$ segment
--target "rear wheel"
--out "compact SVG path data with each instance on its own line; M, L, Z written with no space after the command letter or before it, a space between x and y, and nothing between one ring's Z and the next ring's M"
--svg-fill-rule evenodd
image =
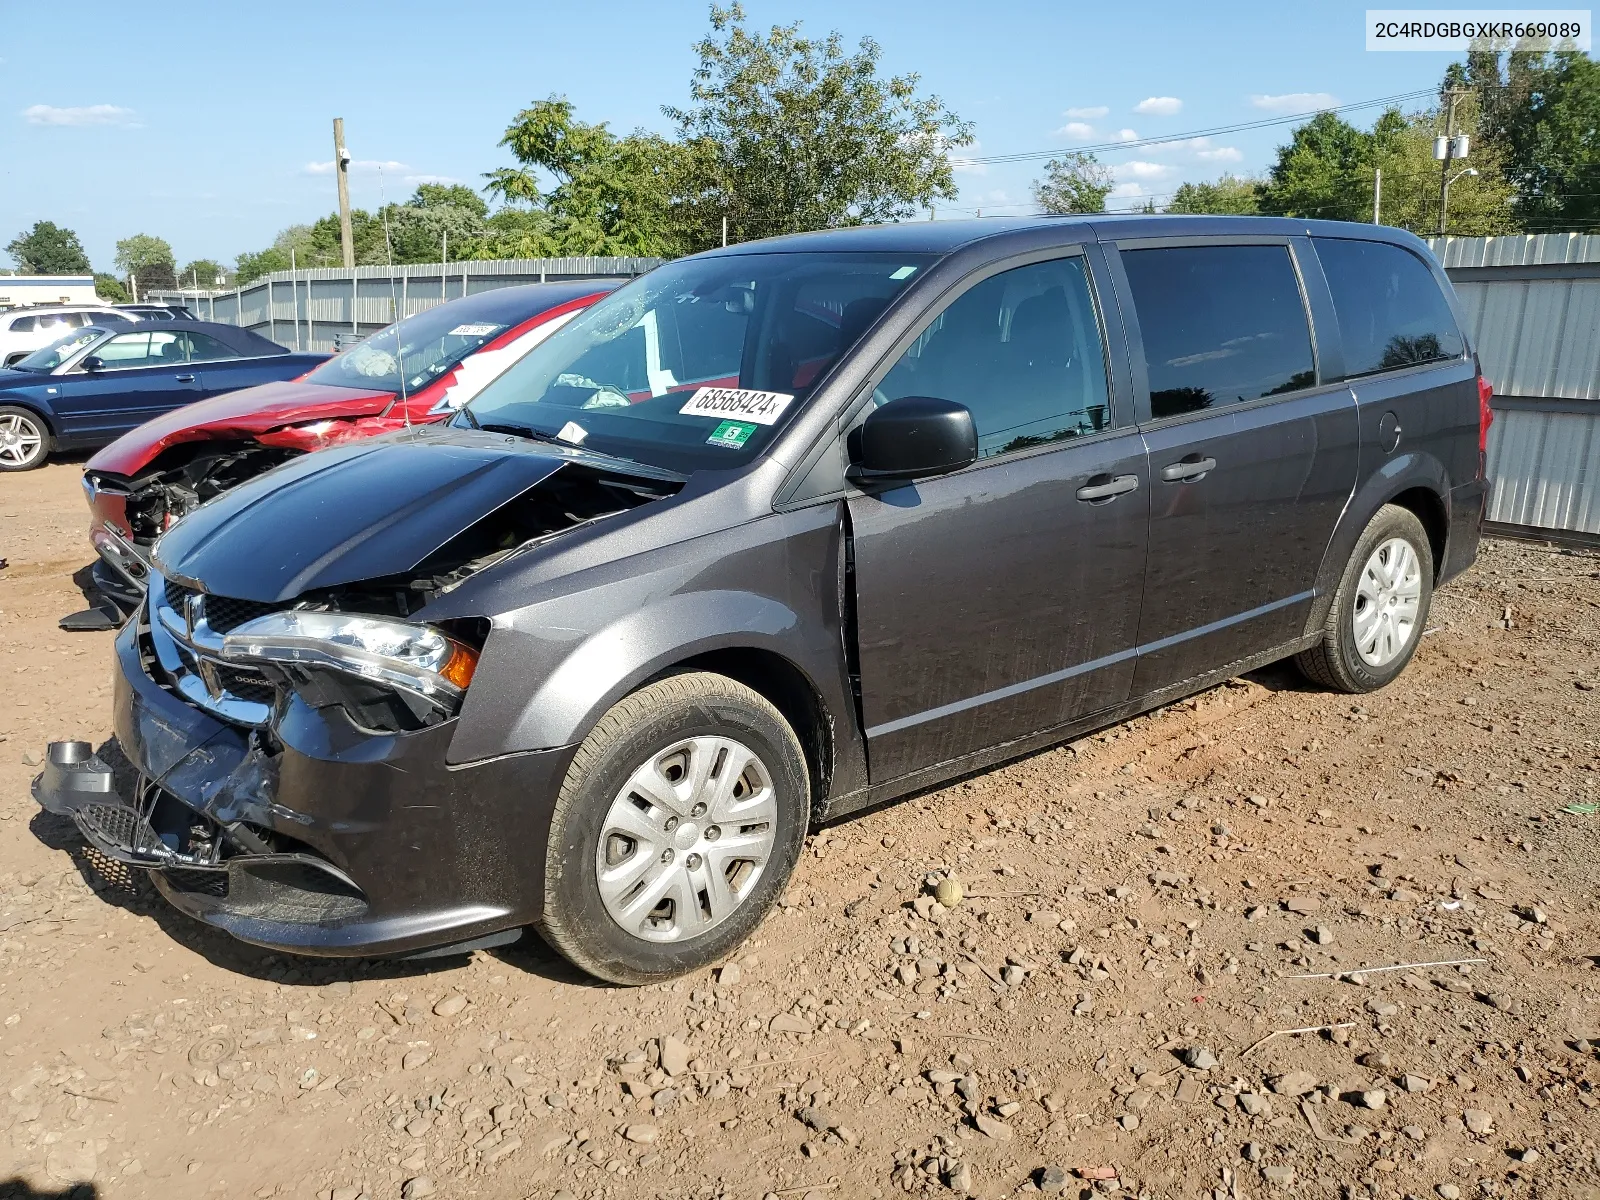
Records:
M1425 530L1413 512L1395 505L1386 505L1376 514L1359 539L1336 592L1320 643L1296 657L1298 668L1312 681L1347 693L1365 693L1384 687L1399 675L1414 654L1430 610L1433 581L1432 550Z
M0 471L22 471L37 468L46 461L50 448L49 432L42 419L28 409L10 406L0 406Z
M626 697L607 713L577 751L556 804L547 851L543 937L577 966L612 983L639 984L678 976L716 962L747 938L775 902L797 862L809 820L809 776L799 741L777 710L758 693L724 676L699 672L668 677Z

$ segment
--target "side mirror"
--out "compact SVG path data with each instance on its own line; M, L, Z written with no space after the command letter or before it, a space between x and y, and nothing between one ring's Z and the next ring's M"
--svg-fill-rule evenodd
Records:
M851 481L860 484L881 481L907 480L950 473L972 464L978 457L977 435L971 413L964 405L936 397L911 396L893 400L873 411L850 439L851 464L846 474Z
M93 373L104 369L105 364L99 356L92 355L85 357L82 361L81 366L85 371Z

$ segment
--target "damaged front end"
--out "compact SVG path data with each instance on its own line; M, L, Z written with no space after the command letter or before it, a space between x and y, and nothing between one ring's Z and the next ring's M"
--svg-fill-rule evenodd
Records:
M91 468L84 473L83 484L91 515L90 538L99 557L94 574L97 587L127 613L137 606L146 586L150 567L150 550L157 539L183 517L202 504L298 455L296 450L247 442L207 442L174 445L134 478Z
M326 954L409 953L429 948L508 941L541 909L542 891L520 848L513 823L537 819L555 800L572 746L465 764L447 762L457 715L491 627L487 617L430 621L429 605L467 579L556 538L676 492L678 480L609 470L602 460L530 456L485 444L443 460L463 481L441 492L457 501L477 487L478 505L458 504L456 531L442 538L437 502L402 539L403 506L368 528L356 513L301 526L291 554L273 510L306 499L322 466L292 467L277 490L243 487L182 525L157 548L145 603L118 636L114 731L134 777L122 782L82 743L57 743L33 790L42 807L71 817L90 843L112 859L149 870L162 893L181 910L247 941L291 951ZM232 595L212 583L242 581L253 554L258 568ZM365 446L348 452L358 464L375 453ZM389 568L370 578L351 577L373 565Z

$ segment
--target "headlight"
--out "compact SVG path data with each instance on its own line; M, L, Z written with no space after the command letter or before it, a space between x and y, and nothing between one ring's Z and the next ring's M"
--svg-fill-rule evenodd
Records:
M333 668L433 700L449 703L459 698L470 682L478 660L477 651L431 627L386 619L325 612L290 610L269 614L241 625L223 637L220 654L224 659Z

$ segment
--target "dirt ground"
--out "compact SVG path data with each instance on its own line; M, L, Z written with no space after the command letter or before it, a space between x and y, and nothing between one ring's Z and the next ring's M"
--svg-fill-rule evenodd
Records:
M1162 1197L1600 1197L1600 815L1583 807L1600 799L1600 556L1488 541L1476 569L1441 593L1417 661L1391 689L1359 700L1313 690L1275 667L1137 721L826 830L814 836L783 906L727 966L667 986L612 989L580 978L536 940L462 959L404 963L292 960L245 947L165 909L143 880L97 869L70 825L40 813L27 791L48 739L109 735L110 634L61 634L55 619L83 605L70 577L89 561L78 465L65 463L0 480L0 894L0 1181L0 1196L263 1197L811 1198L1044 1194ZM947 872L964 884L966 899L946 910L927 892Z

